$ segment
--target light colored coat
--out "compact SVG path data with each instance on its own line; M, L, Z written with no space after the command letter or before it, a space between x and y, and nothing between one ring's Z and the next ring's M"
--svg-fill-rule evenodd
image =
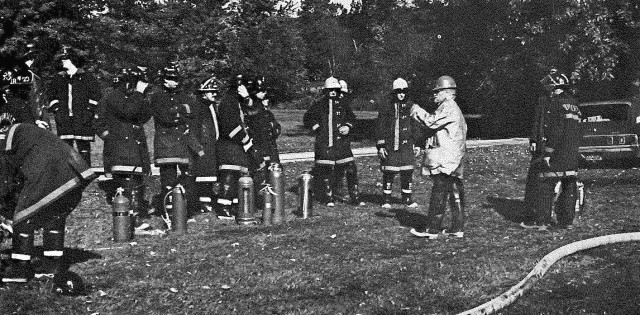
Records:
M466 142L467 126L462 113L456 102L452 99L447 99L440 104L433 114L428 113L427 111L416 105L412 106L411 116L416 119L427 127L435 131L435 135L428 139L426 145L426 152L423 165L423 174L432 175L443 173L449 175L461 178L463 177L463 161L466 149Z

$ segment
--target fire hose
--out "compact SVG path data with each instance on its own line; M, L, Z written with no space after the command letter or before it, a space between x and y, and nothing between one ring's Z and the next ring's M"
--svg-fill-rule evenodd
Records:
M506 307L512 303L526 291L532 287L537 281L541 279L552 264L565 257L581 251L604 245L626 242L640 241L640 232L613 234L588 239L575 242L565 245L553 251L542 258L525 278L505 292L493 299L472 309L460 313L457 315L483 315L490 314Z

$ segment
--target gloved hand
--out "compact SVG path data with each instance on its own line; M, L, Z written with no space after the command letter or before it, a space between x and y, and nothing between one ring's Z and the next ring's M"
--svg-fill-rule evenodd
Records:
M341 135L347 135L349 133L350 129L350 127L345 125L343 125L339 127L338 130Z
M141 81L138 81L136 84L136 91L140 93L144 93L147 88L149 84L145 82Z
M414 145L413 148L413 152L415 157L419 157L421 153L421 148Z
M537 147L536 143L535 142L531 142L533 143L530 143L529 150L530 153L534 153L536 151Z
M379 148L378 151L378 155L380 159L385 160L387 158L388 154L387 150L384 148Z
M237 93L242 97L244 98L248 98L249 97L249 93L247 89L244 85L239 85L237 89Z
M550 157L546 156L548 157L544 157L543 160L546 166L546 167L550 167Z
M46 122L42 120L36 120L35 122L38 127L44 129L49 129L49 124Z

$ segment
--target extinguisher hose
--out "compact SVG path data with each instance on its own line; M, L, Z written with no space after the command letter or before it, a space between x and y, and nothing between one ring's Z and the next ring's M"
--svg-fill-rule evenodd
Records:
M163 200L163 206L164 214L160 215L163 220L167 226L167 230L171 230L172 226L172 222L169 214L167 210L168 199L172 192L172 190L170 190L164 195Z
M617 243L640 241L640 232L613 234L588 239L575 242L565 245L553 251L542 258L528 275L517 284L497 297L483 304L471 309L458 314L459 315L487 315L504 308L512 303L526 291L532 287L536 282L542 278L551 265L562 258L583 250L590 249L595 247Z

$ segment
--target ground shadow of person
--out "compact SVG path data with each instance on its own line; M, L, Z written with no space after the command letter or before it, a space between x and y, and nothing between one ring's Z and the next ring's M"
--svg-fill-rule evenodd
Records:
M402 226L414 228L419 228L423 227L427 225L427 216L420 213L416 213L409 211L402 205L397 205L397 208L392 208L387 211L379 211L375 213L376 216L386 218L395 218L400 224Z
M488 203L484 205L484 208L492 208L498 213L503 216L507 220L513 222L518 223L522 222L527 219L526 212L526 205L524 200L518 199L513 199L505 198L494 196L488 196L487 201Z

